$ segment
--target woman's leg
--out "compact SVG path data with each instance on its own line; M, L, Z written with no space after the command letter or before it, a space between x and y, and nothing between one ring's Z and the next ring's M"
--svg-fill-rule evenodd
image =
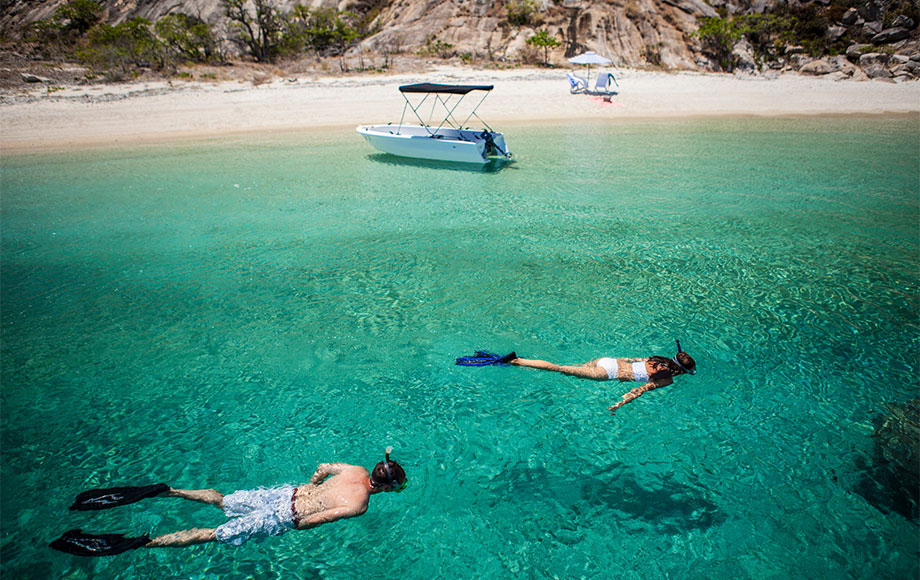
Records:
M224 495L214 489L192 490L173 489L171 488L168 495L171 497L176 497L213 505L223 509L223 501Z
M567 375L596 380L608 380L609 378L605 369L594 364L589 363L579 366L569 366L559 365L541 360L534 360L517 358L509 361L509 364L562 373Z
M217 540L216 533L216 529L206 529L192 528L194 529L185 530L159 536L151 540L145 547L149 548L162 547L180 547L211 542Z

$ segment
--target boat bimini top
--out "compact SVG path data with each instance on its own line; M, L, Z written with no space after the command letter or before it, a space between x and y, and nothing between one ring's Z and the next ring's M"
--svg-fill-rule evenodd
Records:
M475 112L495 86L491 85L454 85L431 83L420 83L399 86L399 90L403 95L406 101L399 125L400 128L403 124L407 108L411 109L419 121L420 125L426 129L433 138L446 125L451 128L460 130L473 117L479 120L488 131L494 131ZM484 91L483 97L461 123L454 117L454 113L462 100L469 93L475 91ZM436 128L432 130L429 123L438 104L442 105L447 114ZM420 110L430 96L432 101L428 122L424 120L420 114ZM416 104L414 105L407 94L422 94L426 95ZM451 100L454 95L460 96L452 105Z

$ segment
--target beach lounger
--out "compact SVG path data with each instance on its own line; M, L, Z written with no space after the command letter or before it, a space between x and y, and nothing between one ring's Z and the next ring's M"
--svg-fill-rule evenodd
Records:
M599 73L593 89L586 90L585 93L593 96L601 96L606 101L610 101L611 97L618 94L618 92L610 88L611 81L618 86L613 74L609 73L604 72Z
M592 93L599 95L608 95L617 94L616 91L609 90L611 82L618 85L613 74L604 72L599 73Z
M585 93L588 89L588 82L583 78L579 76L575 75L571 73L566 73L570 84L570 93L574 94L581 93Z

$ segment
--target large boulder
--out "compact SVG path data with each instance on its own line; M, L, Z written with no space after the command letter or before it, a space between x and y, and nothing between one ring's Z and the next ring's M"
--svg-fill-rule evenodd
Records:
M841 18L841 22L845 25L850 26L855 24L859 18L859 12L854 8L849 8L844 14Z
M745 38L733 45L732 54L735 63L734 68L734 73L754 74L757 70L757 66L753 48Z
M896 27L898 28L891 28L885 29L872 37L871 42L877 45L893 43L908 38L910 33L906 28Z
M47 78L38 76L30 73L21 73L21 78L23 82L32 84L39 83L49 83L52 81Z
M855 44L851 44L846 50L846 56L850 61L855 62L859 62L860 57L865 53L873 48L871 45Z
M881 6L875 1L869 1L857 7L858 14L865 20L870 22L879 20L882 14Z
M863 68L864 72L869 78L883 80L892 78L892 75L888 68L879 64L872 64Z
M847 28L844 26L829 26L826 32L826 37L829 42L835 42L844 36L847 32Z
M870 77L860 68L855 68L854 74L850 77L853 81L862 82L871 81Z
M867 21L863 26L863 33L867 36L873 36L880 33L883 29L883 24L878 21Z
M679 9L684 12L695 17L717 17L718 14L714 8L707 3L701 0L663 0L663 2L674 7Z
M882 53L865 53L860 56L858 62L859 65L864 68L873 65L878 65L887 66L890 57L886 54Z
M915 21L909 17L903 14L901 14L894 18L891 24L892 27L902 27L908 29L913 29L916 25Z
M798 71L803 74L814 75L820 76L829 74L838 70L827 58L821 58L805 64Z
M898 513L915 521L920 515L920 433L920 398L905 403L893 403L887 406L889 413L874 417L874 451L871 463L863 465L864 477L857 487L857 492L882 511Z
M805 64L799 69L800 73L820 76L835 73L834 79L842 79L852 77L857 70L855 66L847 60L846 56L841 56L827 57L815 60Z

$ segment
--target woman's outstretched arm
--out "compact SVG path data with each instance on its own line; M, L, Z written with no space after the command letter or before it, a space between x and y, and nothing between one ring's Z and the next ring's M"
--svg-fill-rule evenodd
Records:
M622 406L634 400L646 392L672 384L673 380L669 380L665 381L655 381L644 384L629 391L622 398L623 400L610 407L609 410L612 413Z

